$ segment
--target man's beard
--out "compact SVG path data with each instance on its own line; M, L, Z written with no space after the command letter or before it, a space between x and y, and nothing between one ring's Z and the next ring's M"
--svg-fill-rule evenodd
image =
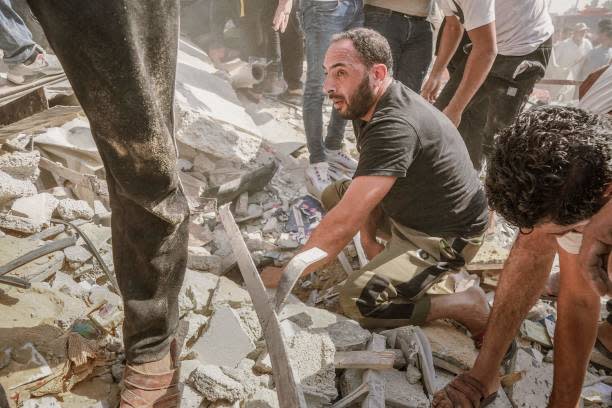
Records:
M364 116L369 110L375 102L375 95L370 86L369 76L365 73L364 77L355 91L352 95L350 95L346 101L346 112L337 111L339 115L345 119L354 120Z

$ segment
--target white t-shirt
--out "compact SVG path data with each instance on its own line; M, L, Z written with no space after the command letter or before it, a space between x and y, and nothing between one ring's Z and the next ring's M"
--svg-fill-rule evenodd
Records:
M558 245L563 249L570 254L575 254L575 255L579 254L580 249L582 244L583 234L578 232L573 232L573 231L565 234L561 236L556 238Z
M437 0L445 16L456 16L467 31L480 27L495 21L498 51L499 55L516 56L526 55L534 51L553 34L554 28L545 0Z

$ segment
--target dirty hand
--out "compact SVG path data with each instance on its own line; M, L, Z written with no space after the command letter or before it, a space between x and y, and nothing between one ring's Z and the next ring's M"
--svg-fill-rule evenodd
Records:
M434 103L437 97L439 92L442 85L442 75L438 74L431 73L427 79L421 90L421 96L425 99L431 103Z
M443 111L443 112L450 120L455 126L456 127L458 127L461 121L462 113L464 113L460 110L454 108L449 105Z
M273 18L273 29L280 32L284 33L289 21L291 11L292 7L292 0L279 0L279 2Z
M260 276L266 288L274 288L278 287L281 278L283 274L284 269L278 267L268 266L261 271Z
M612 293L612 257L610 254L612 247L612 201L610 201L596 214L592 218L583 230L583 239L579 256L579 262L582 270L597 292L602 296Z

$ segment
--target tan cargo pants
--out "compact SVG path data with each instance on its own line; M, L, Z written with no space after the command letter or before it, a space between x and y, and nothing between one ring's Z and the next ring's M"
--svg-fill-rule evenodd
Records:
M458 272L466 263L473 259L483 242L484 232L478 236L465 238L461 237L448 238L434 237L406 227L389 218L382 222L381 229L385 230L390 227L391 238L383 251L361 269L350 275L340 292L340 302L345 314L365 327L372 328L390 328L408 325L420 325L425 322L431 305L431 296L427 294L428 290L450 273ZM328 211L337 204L350 185L350 180L334 182L322 193L322 204Z

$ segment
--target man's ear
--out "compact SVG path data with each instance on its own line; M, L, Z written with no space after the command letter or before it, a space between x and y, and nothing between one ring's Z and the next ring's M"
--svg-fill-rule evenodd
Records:
M374 64L372 68L372 73L375 79L379 81L383 81L387 76L388 72L388 68L383 64Z

